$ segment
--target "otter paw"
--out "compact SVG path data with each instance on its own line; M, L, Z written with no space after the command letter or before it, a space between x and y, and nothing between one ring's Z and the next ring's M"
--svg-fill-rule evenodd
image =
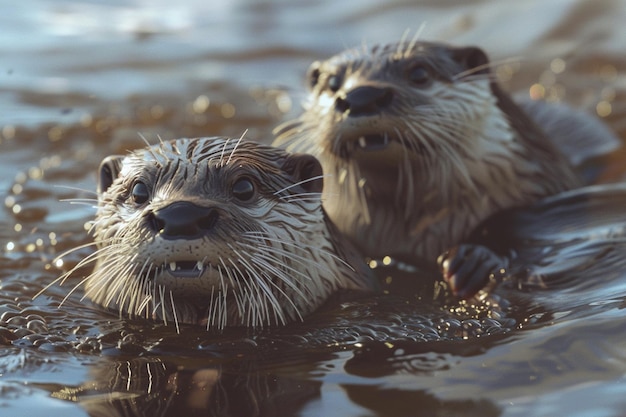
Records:
M478 245L465 244L461 244L447 251L438 257L437 261L445 282L447 282L453 294L462 298L467 299L472 297L491 282L501 280L505 272L507 265L506 259L496 254L486 247Z

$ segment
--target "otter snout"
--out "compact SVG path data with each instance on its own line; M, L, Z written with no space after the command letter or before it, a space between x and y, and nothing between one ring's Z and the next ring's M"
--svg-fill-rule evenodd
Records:
M351 117L368 116L377 114L388 107L391 103L393 99L394 93L392 88L384 86L376 86L369 85L357 87L347 92L344 98L338 97L335 102L335 107L338 112L346 114Z
M149 216L149 223L154 231L162 237L166 239L192 239L202 237L208 232L212 230L217 223L219 216L218 212L215 208L199 206L190 202L182 201L184 202L175 202L152 212Z

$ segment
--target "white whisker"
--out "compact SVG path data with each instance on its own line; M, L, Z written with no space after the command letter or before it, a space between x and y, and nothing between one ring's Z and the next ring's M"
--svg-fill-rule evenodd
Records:
M241 142L248 131L247 128L242 134L238 140L235 144L233 148L225 165L229 165L231 161L232 157L236 151Z
M97 192L96 192L92 190L84 189L79 187L63 185L53 185L53 188L65 189L67 190L76 191L82 193L84 193L97 196Z
M280 194L294 187L295 187L299 186L308 182L314 181L325 178L331 177L331 175L329 174L325 174L313 177L312 177L289 185L279 190L274 192L273 194L276 195Z
M169 291L170 300L171 304L172 312L177 334L180 334L180 330L177 312L176 311L176 304L174 300L174 296L172 292L173 291Z
M484 64L480 65L474 67L459 73L455 75L453 79L456 81L458 80L465 79L467 76L472 75L483 70L499 66L511 64L515 63L519 63L522 59L521 57L511 57L496 61L490 61Z

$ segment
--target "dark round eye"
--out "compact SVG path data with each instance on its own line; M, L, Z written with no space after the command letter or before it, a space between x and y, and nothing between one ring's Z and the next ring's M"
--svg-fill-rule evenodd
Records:
M421 66L417 66L410 70L408 76L410 81L414 84L418 86L424 86L428 84L431 80L429 71L425 68Z
M148 188L143 182L137 181L133 186L131 192L131 196L133 200L136 204L142 204L148 201L150 196Z
M250 201L254 197L255 193L255 188L253 183L250 179L246 177L242 177L235 182L232 187L232 193L234 197L241 201L245 202Z
M341 77L337 75L333 75L328 78L328 85L329 89L333 92L337 92L341 87L342 83L342 81Z

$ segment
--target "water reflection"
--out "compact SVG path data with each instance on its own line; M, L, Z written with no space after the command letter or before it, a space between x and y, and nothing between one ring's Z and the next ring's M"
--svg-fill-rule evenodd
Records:
M93 380L78 387L59 387L51 393L53 397L78 403L92 416L277 416L301 415L303 409L314 406L321 399L323 379L330 379L337 370L332 366L342 355L327 349L322 350L273 348L266 347L238 355L236 360L224 360L220 358L177 358L169 357L139 358L101 363L90 372ZM427 368L434 372L440 360L430 350L446 351L445 345L425 345L418 349L414 343L392 349L382 345L370 344L366 349L356 351L353 358L347 361L343 369L345 373L339 386L350 400L364 409L390 416L432 416L463 411L464 415L496 416L500 414L499 407L487 400L442 400L425 390L382 388L378 383L362 384L358 382L363 375L364 366L371 369L388 367L398 372L398 363L413 364L420 362L420 366L403 367L404 373L423 372ZM458 362L464 356L476 355L498 341L494 339L486 344L455 355Z
M229 365L192 366L179 362L140 358L127 361L116 362L94 369L96 380L77 388L65 387L51 394L57 398L78 402L92 416L229 416L284 416L295 415L306 403L320 397L321 382L309 380L299 380L258 370L258 358L243 358ZM311 357L311 362L317 358Z

